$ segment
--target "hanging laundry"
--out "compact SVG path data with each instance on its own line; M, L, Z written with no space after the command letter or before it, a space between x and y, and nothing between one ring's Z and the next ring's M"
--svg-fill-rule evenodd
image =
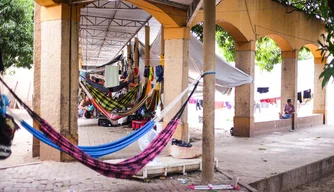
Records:
M156 66L155 70L156 74L155 72L156 76L156 82L161 82L163 79L163 67L161 65L157 65L159 66Z
M297 100L300 102L298 103L302 103L302 96L301 92L298 92L297 95Z
M311 98L311 89L307 89L309 90L304 90L303 94L303 98L306 99L307 98Z
M145 66L144 75L145 78L148 78L150 73L150 67L149 66Z
M7 96L5 95L1 95L0 102L0 114L3 116L7 115L6 114L6 108L9 104L9 100Z
M151 81L147 81L146 90L145 95L148 95L152 88L152 85Z
M153 81L154 79L154 68L152 67L148 68L150 69L149 72L149 81Z
M261 93L260 94L269 92L269 87L258 87L257 90L257 92Z
M139 70L136 66L134 69L135 76L138 76Z
M114 66L109 65L105 66L105 77L104 75L105 83L105 87L107 88L117 86L119 85L119 71L117 66Z
M160 56L160 63L163 67L164 65L164 55L162 53Z

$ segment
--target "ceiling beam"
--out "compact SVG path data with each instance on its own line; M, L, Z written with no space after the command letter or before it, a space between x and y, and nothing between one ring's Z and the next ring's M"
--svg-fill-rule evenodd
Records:
M198 12L202 6L204 1L205 0L193 0L192 4L190 5L188 10L187 11L187 25L189 28L195 18Z
M123 10L123 9L128 11L129 10L136 10L140 9L136 6L130 3L128 3L121 1L111 1L103 0L99 0L97 1L92 3L87 6L88 8L93 9L100 9L117 10Z
M117 26L134 27L138 27L142 25L146 21L136 20L126 19L114 18L110 18L106 17L96 16L81 14L81 25L96 26ZM86 23L83 22L86 21Z
M148 2L152 2L161 4L166 5L173 7L174 7L186 10L188 9L188 6L183 4L178 3L167 0L147 0Z

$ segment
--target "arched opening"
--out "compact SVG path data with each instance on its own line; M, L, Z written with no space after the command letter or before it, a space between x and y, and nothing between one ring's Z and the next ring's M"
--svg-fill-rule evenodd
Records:
M281 81L281 65L282 59L280 46L277 42L282 46L288 47L285 43L282 38L276 35L268 35L257 39L256 44L255 62L254 95L255 104L254 105L254 114L255 122L259 122L273 120L278 118L278 112L280 111Z
M221 60L216 62L216 70L220 70L220 65L226 65L235 67L236 54L235 49L235 42L244 43L248 42L245 36L241 33L239 29L232 24L224 21L217 21L216 30L216 54ZM228 92L224 92L224 94L216 89L215 100L215 105L216 109L215 114L215 128L223 130L228 133L229 133L230 128L234 126L233 121L235 114L235 89L231 88ZM194 112L194 115L189 114L189 120L190 124L200 128L201 122L197 118L202 115L202 111L195 111L195 104L189 106L189 113ZM203 36L203 29L202 22L192 27L192 33L196 34L198 39L202 40ZM217 73L216 76L220 76ZM198 98L202 100L202 97Z
M296 110L298 114L298 117L307 116L308 116L312 115L313 111L313 105L314 101L313 97L314 93L314 78L318 78L314 75L315 66L314 61L316 57L314 55L318 55L315 49L314 50L315 45L305 45L299 49L298 67L297 98Z

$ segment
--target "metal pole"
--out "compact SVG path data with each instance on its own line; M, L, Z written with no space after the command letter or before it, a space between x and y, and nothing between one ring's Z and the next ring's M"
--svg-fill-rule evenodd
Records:
M214 132L215 106L214 104L215 100L215 75L210 74L205 76L204 75L203 100L203 123L202 146L202 183L212 183L214 180L214 150L215 130ZM203 51L204 57L204 71L215 71L216 67L215 52L215 40L216 18L216 9L215 0L204 0L204 22L203 43L204 47Z

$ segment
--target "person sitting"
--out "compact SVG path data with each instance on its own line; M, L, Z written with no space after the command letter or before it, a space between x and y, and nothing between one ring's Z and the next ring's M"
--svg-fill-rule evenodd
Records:
M78 112L78 117L80 118L84 116L84 117L89 118L93 115L92 114L94 108L89 98L88 97L87 95L84 99L80 102L80 104L78 108L79 109Z
M284 114L280 113L279 114L279 118L282 119L287 119L292 118L294 113L295 113L295 109L292 103L291 99L287 99L287 102L284 107Z

